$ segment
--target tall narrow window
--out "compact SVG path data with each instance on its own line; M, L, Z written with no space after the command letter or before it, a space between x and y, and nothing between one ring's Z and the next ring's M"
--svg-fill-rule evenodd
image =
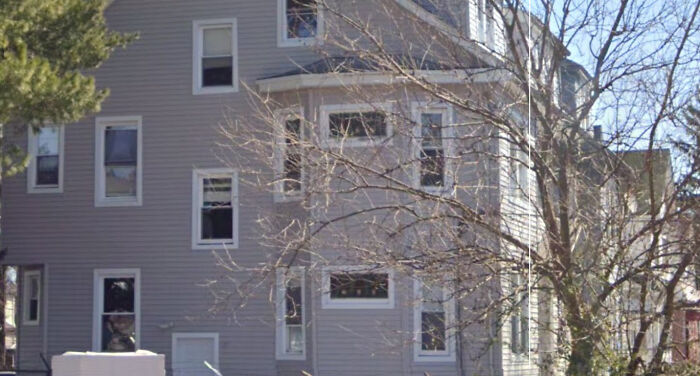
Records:
M279 359L305 359L304 290L304 273L303 268L298 267L294 267L287 270L279 270L277 284L277 310L278 314L277 353Z
M98 118L96 130L96 206L135 205L141 205L141 117L116 117L114 118Z
M416 124L415 134L417 139L416 164L416 180L419 187L429 190L444 190L449 184L448 167L449 145L448 139L451 133L448 131L450 118L448 107L443 106L437 107L430 107L414 104L414 117Z
M132 352L138 349L140 299L140 272L136 270L95 270L95 309L93 345L95 351L112 352Z
M217 93L237 91L236 19L230 19L226 20L195 21L194 26L194 94Z
M210 170L195 170L193 178L193 189L194 193L193 208L193 249L219 249L237 246L237 207L238 203L237 190L237 175L234 170L224 169L212 169Z
M529 345L529 303L527 287L523 283L522 279L518 273L510 273L511 307L511 315L510 319L511 329L510 347L512 352L516 354L527 354Z
M315 40L320 33L320 29L322 24L320 14L315 0L278 0L279 17L278 15L280 36L279 41L280 46L293 46L306 44Z
M62 191L63 161L63 126L45 126L39 128L29 127L29 137L28 152L31 157L30 164L28 171L28 191L31 193L56 193Z
M39 325L41 292L41 283L40 272L35 270L36 271L25 271L23 278L23 325Z
M303 190L302 147L301 143L302 139L302 113L300 108L292 111L284 111L277 114L278 124L277 146L275 149L276 180L275 185L275 197L277 201L284 201L288 199L299 198Z
M415 289L417 301L414 312L414 329L416 334L415 353L416 360L454 360L454 339L451 335L452 315L453 305L452 298L444 286L429 286L417 280Z

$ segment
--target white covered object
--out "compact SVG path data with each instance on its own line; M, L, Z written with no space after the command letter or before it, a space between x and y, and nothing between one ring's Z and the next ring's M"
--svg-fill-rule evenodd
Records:
M136 352L118 353L74 352L67 352L63 354L52 357L52 368L54 376L121 376L125 375L134 376L165 376L165 356L147 351L141 350Z

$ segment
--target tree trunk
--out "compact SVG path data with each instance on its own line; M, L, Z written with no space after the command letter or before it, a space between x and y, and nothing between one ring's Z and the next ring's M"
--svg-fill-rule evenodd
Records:
M566 373L567 376L588 376L593 375L593 362L595 347L595 339L588 335L581 336L574 333L572 341L571 355Z

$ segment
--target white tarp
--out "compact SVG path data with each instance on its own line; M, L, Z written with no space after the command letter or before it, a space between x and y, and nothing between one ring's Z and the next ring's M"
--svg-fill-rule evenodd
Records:
M63 354L52 357L52 368L54 376L121 376L125 375L134 376L165 376L165 356L147 351L141 350L136 352L118 353L74 352L67 352Z

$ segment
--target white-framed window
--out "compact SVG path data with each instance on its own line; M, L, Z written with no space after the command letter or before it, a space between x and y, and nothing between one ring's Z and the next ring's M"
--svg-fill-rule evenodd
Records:
M419 280L414 281L414 294L416 300L414 304L414 361L452 361L456 360L454 318L455 305L453 296L445 286L430 286Z
M208 375L214 375L204 362L215 369L219 369L219 333L172 333L172 346L171 365L173 372L173 376Z
M140 269L95 269L94 275L93 351L102 352L130 352L138 350L140 342Z
M422 103L412 103L413 120L415 124L414 130L415 146L414 156L415 160L414 177L414 186L428 191L439 192L444 192L449 190L453 182L451 170L453 150L453 139L452 108L448 105L430 105Z
M394 308L394 287L393 271L389 269L378 269L361 266L333 266L322 269L322 283L323 287L322 308L327 309L389 309Z
M476 0L477 22L477 41L482 43L491 48L494 48L495 32L495 13L493 0Z
M275 140L276 144L274 160L275 166L275 201L282 202L300 198L304 190L304 179L305 175L303 167L303 155L301 142L303 141L303 120L304 122L303 108L298 107L292 109L279 111L275 114L277 127L276 131Z
M192 237L192 248L198 250L227 249L237 248L238 244L238 178L237 171L225 168L215 169L194 169L193 174Z
M511 353L518 355L527 355L529 347L530 324L529 315L529 304L528 291L524 281L518 273L509 273L508 278L510 294L509 305L510 303L510 338L509 340Z
M356 147L369 146L381 143L389 139L393 134L393 128L391 118L392 108L391 104L354 104L324 105L320 106L320 125L322 138L328 147Z
M287 47L308 45L318 42L323 32L323 11L317 7L315 0L278 0L278 47Z
M64 128L61 124L57 126L44 126L36 128L32 126L28 126L28 153L30 157L29 165L27 171L27 177L28 193L61 193L63 185L64 137Z
M41 298L41 274L39 270L24 271L22 281L23 289L22 324L28 326L34 326L38 325L40 320Z
M138 116L126 116L122 117L96 117L95 152L95 206L140 206L142 202L142 118Z
M229 93L238 91L238 63L237 40L237 22L235 17L226 19L202 20L193 21L193 95L206 94Z
M293 267L285 269L277 269L276 291L277 331L276 339L277 359L292 360L304 360L306 357L306 348L305 303L304 299L305 295L305 275L303 267Z

